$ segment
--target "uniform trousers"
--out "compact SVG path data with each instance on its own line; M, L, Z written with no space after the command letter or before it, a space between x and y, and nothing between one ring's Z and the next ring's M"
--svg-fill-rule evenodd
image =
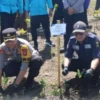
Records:
M18 76L20 70L21 64L23 62L12 60L8 62L4 67L3 71L7 77ZM40 68L41 68L42 64L43 63L41 58L37 58L39 59L34 59L30 61L29 66L29 71L27 81L31 82L34 78L34 77L38 76Z
M31 16L31 32L33 41L36 42L37 40L37 30L40 26L40 22L41 23L44 30L45 37L48 42L50 41L50 31L49 26L50 28L49 16L47 15L38 15L36 16Z
M68 65L68 69L69 71L73 71L77 72L77 68L78 69L81 71L83 71L83 68L85 70L89 69L91 65L91 61L84 61L80 59L72 59L72 60L69 66ZM99 77L100 73L100 64L99 64L94 72L92 77L92 81L97 81Z
M88 20L87 13L87 9L84 9L84 21L87 26L88 26Z
M99 10L100 6L100 0L96 0L96 3L95 10Z
M64 17L64 13L63 8L58 7L56 11L55 12L53 20L53 24L56 24L57 22L57 20L59 20L63 22Z

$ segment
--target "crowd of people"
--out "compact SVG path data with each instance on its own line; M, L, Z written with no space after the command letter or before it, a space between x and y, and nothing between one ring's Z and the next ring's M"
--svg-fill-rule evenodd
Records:
M54 44L51 40L50 31L50 17L52 17L53 13L53 9L55 4L58 4L58 6L53 17L53 24L57 23L57 20L60 20L60 23L66 23L66 33L64 36L64 48L61 48L60 52L65 52L65 57L63 66L62 73L64 76L68 74L69 71L77 71L77 69L80 69L80 71L86 70L84 76L82 77L88 80L88 84L97 85L98 79L99 79L100 67L100 42L97 36L91 32L88 32L88 28L90 28L88 23L87 14L87 10L89 6L90 2L90 0L42 0L0 0L0 11L1 22L0 43L1 41L0 48L0 92L4 94L4 91L2 87L2 80L3 72L4 72L6 76L16 76L16 79L13 85L10 90L11 94L15 92L17 92L24 77L28 68L29 68L29 72L25 85L24 84L25 88L26 89L33 85L35 81L34 80L35 77L38 76L41 67L43 63L43 60L39 53L38 49L38 43L37 38L38 40L37 30L40 26L40 24L41 24L43 28L47 46L54 46ZM21 38L17 38L16 32L17 30L15 26L16 16L20 19L20 28L24 28L25 31L26 29L25 18L30 18L31 31L32 39L34 42L34 49L27 40ZM94 17L98 17L98 14L100 5L99 0L97 0L97 1L94 13ZM72 57L77 55L79 57L76 59L72 59L74 58ZM76 52L76 55L74 55L74 52Z

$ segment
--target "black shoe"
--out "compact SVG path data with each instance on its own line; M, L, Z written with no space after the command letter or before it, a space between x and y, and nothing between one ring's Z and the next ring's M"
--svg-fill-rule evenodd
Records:
M60 48L60 53L64 53L65 51L65 49L64 48Z
M46 41L45 45L46 43L46 46L52 47L55 47L55 44L51 41Z

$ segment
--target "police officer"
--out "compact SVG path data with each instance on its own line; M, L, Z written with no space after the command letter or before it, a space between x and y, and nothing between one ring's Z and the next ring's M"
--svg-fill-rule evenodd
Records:
M13 77L11 76L16 76L16 79L13 86L11 90L12 90L12 93L16 92L21 82L22 81L27 70L29 67L29 72L27 80L25 85L26 89L34 83L34 79L39 73L39 71L41 67L42 63L42 59L38 52L32 48L32 47L26 40L19 38L16 37L16 30L13 28L8 28L4 30L3 31L3 37L4 41L0 46L0 89L2 92L2 90L1 82L2 72L4 72L6 76Z
M81 21L79 21L75 23L73 28L74 28L73 32L74 36L71 37L69 41L65 55L64 64L64 68L62 72L63 75L67 75L68 73L68 71L77 71L77 69L80 69L80 71L83 71L84 68L86 70L84 75L85 79L93 81L90 83L96 84L97 81L99 77L100 69L99 63L100 55L100 45L99 40L96 35L87 32L87 27L85 23ZM72 59L73 53L74 51L78 57L77 59Z

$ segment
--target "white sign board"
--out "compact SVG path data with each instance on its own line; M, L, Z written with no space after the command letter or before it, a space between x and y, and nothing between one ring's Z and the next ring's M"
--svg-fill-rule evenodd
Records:
M64 35L66 32L66 24L62 23L64 24L53 24L50 28L51 36L62 35Z

